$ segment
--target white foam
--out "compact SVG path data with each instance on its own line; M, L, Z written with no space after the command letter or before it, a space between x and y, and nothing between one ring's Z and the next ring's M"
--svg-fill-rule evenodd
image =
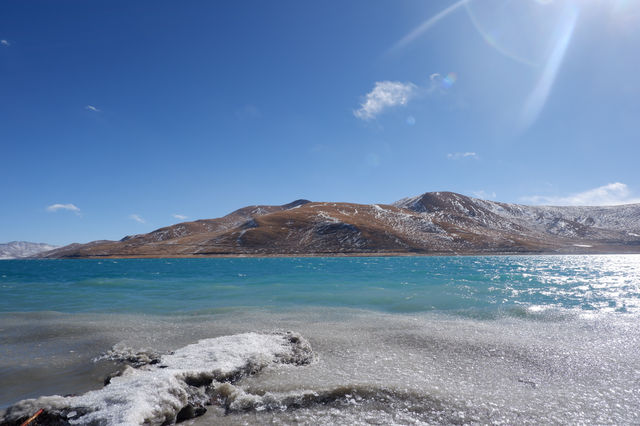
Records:
M72 424L99 424L116 425L161 424L174 421L179 411L189 405L203 406L208 399L203 385L216 381L228 381L260 370L274 363L304 364L310 362L313 356L309 344L299 335L290 332L268 334L248 333L202 340L177 350L172 354L162 356L157 364L143 366L139 369L128 367L121 376L112 378L110 384L99 390L91 391L79 396L71 397L52 396L21 401L8 409L3 420L10 421L29 415L41 408L61 415Z

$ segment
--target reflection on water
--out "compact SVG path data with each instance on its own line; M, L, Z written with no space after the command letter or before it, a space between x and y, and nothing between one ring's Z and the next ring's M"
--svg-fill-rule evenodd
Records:
M640 313L640 255L605 255L598 256L410 257L382 258L294 258L174 259L119 260L15 261L0 262L0 312L33 311L146 313L162 314L207 313L237 308L256 307L275 310L303 306L347 307L388 312L413 312L444 311L466 315L490 315L528 310L535 312L552 309L569 310L590 314L613 312Z
M150 349L165 354L202 339L251 331L296 330L310 342L316 360L308 365L274 365L235 382L225 395L228 409L214 404L197 424L470 424L637 424L640 419L640 395L637 391L640 369L637 347L640 342L640 323L631 315L605 315L595 319L571 315L545 322L545 313L521 318L503 316L489 320L440 313L394 314L336 308L310 308L277 312L255 309L205 315L170 316L94 314L2 314L0 320L13 331L3 346L11 355L0 351L0 408L24 398L48 394L78 393L101 388L109 366L90 361L113 346L137 351ZM123 388L122 401L138 404L146 411L147 392Z
M295 330L310 342L317 361L305 366L275 365L228 385L205 415L191 424L303 423L310 424L454 424L473 423L546 424L638 424L640 367L637 349L640 342L640 255L616 256L530 256L470 257L203 259L88 261L0 261L0 409L25 398L48 394L81 393L102 387L106 375L123 366L93 359L113 347L168 353L205 338L254 331ZM126 388L117 398L127 404L146 400L146 393ZM224 349L235 357L233 348Z

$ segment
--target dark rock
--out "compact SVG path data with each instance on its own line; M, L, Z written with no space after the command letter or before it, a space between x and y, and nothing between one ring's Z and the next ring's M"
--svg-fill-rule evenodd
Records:
M189 404L181 409L178 413L176 417L176 423L177 423L197 417L201 416L207 411L205 407L200 406L196 406Z

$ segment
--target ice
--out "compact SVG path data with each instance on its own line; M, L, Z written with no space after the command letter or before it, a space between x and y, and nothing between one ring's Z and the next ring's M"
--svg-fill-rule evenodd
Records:
M41 408L72 424L95 424L118 425L161 424L174 422L182 410L202 410L210 398L205 389L209 385L235 381L249 374L255 373L273 364L286 364L301 365L310 363L314 357L309 343L296 333L257 333L253 332L202 340L162 356L155 362L151 361L136 369L128 366L120 376L111 378L110 383L102 389L71 397L50 396L22 401L7 409L2 422L16 421L29 416ZM123 353L128 360L133 355L127 351L120 348L107 354L113 358Z

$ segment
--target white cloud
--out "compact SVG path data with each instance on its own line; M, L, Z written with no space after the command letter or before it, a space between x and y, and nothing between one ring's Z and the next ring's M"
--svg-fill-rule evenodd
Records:
M477 159L479 158L476 152L457 152L455 153L449 153L447 154L447 158L451 160L458 160L466 158L470 158Z
M369 120L373 119L387 108L407 104L411 97L415 95L417 87L414 83L405 83L394 81L382 81L375 83L374 89L366 95L365 99L360 108L354 111L354 115L358 118L364 120Z
M623 183L616 182L581 192L562 197L556 196L541 196L537 195L533 196L522 197L523 201L534 204L552 205L583 206L591 206L614 205L640 203L640 198L633 197L627 185Z
M101 112L101 110L96 107L92 105L87 105L86 104L85 109L94 112Z
M473 195L477 198L486 200L487 199L495 199L497 195L496 194L495 192L488 192L483 190L479 190L477 191L473 191Z
M389 108L397 106L405 106L414 98L420 98L436 94L444 95L455 84L458 77L456 72L450 72L445 75L436 72L429 75L429 81L424 85L417 85L411 82L385 81L376 82L372 91L366 94L363 101L358 109L353 111L354 115L358 118L366 121L374 119L380 114ZM407 124L414 125L416 120L411 114L407 119Z
M80 209L76 206L75 205L70 203L68 204L63 204L58 203L50 205L45 209L50 212L55 212L59 210L66 210L71 211L77 214L80 214Z
M128 217L131 219L142 224L145 224L146 222L142 217L137 214L132 214Z
M180 214L173 214L172 216L177 219L181 220L185 220L188 219L188 216Z
M0 44L2 44L4 46L9 46L11 45L10 42L5 39L1 39L3 40L0 40Z

